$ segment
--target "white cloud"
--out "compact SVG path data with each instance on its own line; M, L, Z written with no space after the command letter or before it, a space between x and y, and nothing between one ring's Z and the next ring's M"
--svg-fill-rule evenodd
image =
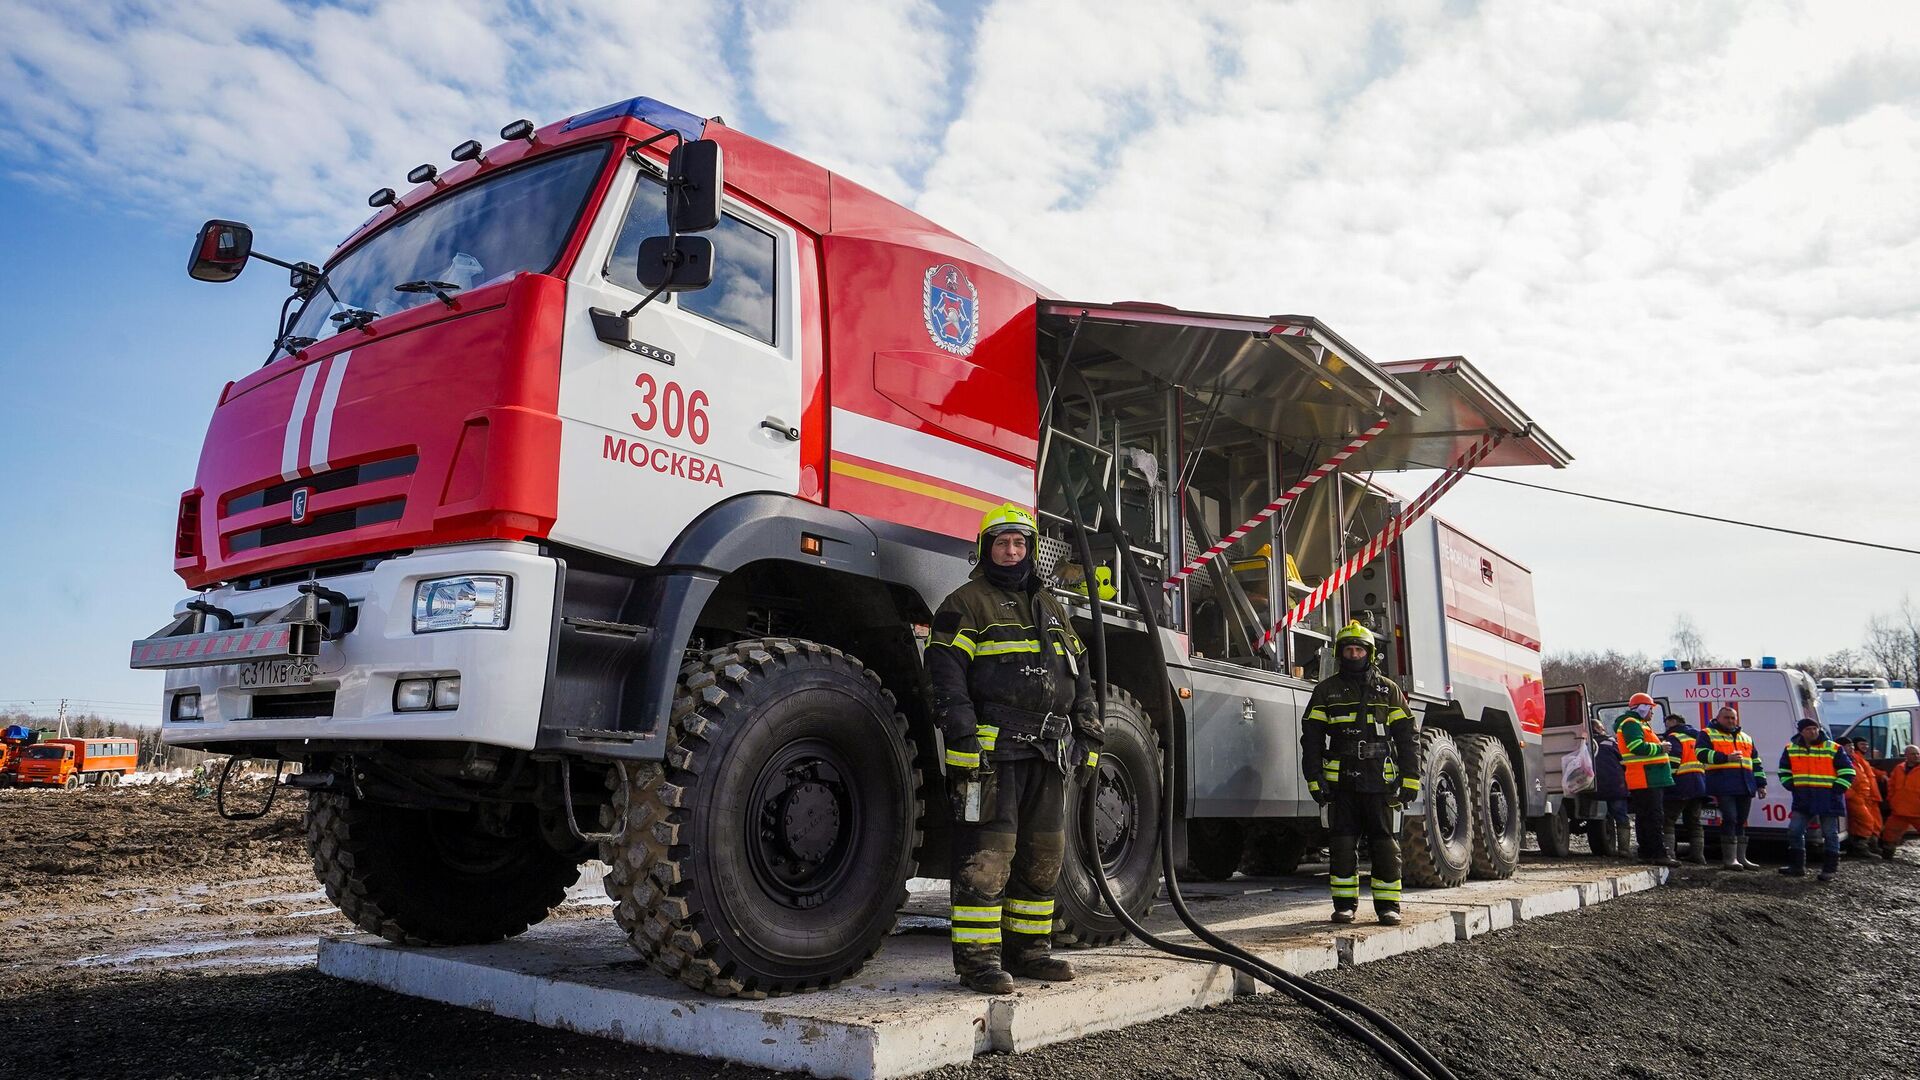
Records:
M72 7L0 0L0 129L17 147L12 170L50 188L184 218L252 215L321 248L364 217L363 194L518 115L544 121L640 92L733 121L905 201L1053 287L1087 299L1147 298L1213 310L1316 313L1378 359L1466 352L1579 456L1564 485L1896 542L1920 532L1910 473L1920 447L1908 406L1920 393L1920 24L1896 8L1862 4L1539 3L995 0L972 14L929 0L803 6L795 0L743 0L742 5L374 0L353 5L139 0ZM1551 644L1656 647L1675 610L1692 609L1715 646L1737 652L1759 627L1780 654L1852 643L1864 614L1920 587L1913 560L1747 537L1468 483L1450 496L1449 511L1538 570Z

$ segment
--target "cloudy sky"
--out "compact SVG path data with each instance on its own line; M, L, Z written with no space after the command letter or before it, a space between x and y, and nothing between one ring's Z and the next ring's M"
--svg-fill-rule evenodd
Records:
M176 493L190 485L204 421L222 384L260 363L280 297L271 273L216 290L180 273L190 234L209 215L249 220L266 252L314 258L365 217L365 194L520 115L544 122L637 94L652 95L794 149L921 210L1074 299L1149 299L1211 310L1315 313L1376 359L1468 354L1577 455L1570 470L1529 480L1920 548L1914 465L1920 435L1920 24L1897 5L1476 2L1327 3L939 0L725 3L178 0L77 5L0 0L0 200L11 234L0 248L0 500L8 567L0 573L0 703L71 695L135 716L159 679L123 671L125 641L156 629L178 594L168 552ZM1443 514L1534 568L1548 647L1663 650L1676 616L1689 613L1718 652L1802 656L1858 643L1868 617L1920 592L1920 560L1611 508L1469 479L1443 502Z

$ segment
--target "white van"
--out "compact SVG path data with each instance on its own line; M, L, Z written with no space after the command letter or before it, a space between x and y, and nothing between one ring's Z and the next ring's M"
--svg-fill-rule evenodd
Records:
M1871 746L1870 761L1878 767L1886 767L1901 758L1905 746L1914 742L1915 715L1920 714L1920 693L1898 681L1891 682L1882 678L1855 678L1851 679L1821 679L1818 685L1820 711L1835 739L1850 744L1855 737L1867 738Z
M1791 812L1791 794L1779 780L1777 763L1786 744L1796 736L1800 720L1810 717L1822 723L1831 737L1839 736L1822 716L1819 691L1811 677L1799 670L1779 667L1774 657L1763 657L1758 668L1743 660L1739 667L1683 668L1674 660L1663 661L1662 670L1649 675L1648 694L1666 699L1687 724L1703 732L1722 705L1731 703L1739 710L1743 730L1752 738L1768 783L1766 799L1756 799L1747 819L1750 834L1785 836ZM1709 805L1708 817L1717 825L1717 815ZM1846 831L1844 819L1840 826L1843 837Z

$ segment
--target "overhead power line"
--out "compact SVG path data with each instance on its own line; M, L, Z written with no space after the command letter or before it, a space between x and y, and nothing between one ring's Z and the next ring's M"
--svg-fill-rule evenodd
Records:
M1474 471L1466 473L1468 477L1559 494L1604 503L1812 539L1905 554L1920 555L1920 549L1916 549L1796 529L1716 515L1706 514L1622 499L1601 496L1502 477ZM1410 464L1424 468L1443 468L1438 466L1415 462Z

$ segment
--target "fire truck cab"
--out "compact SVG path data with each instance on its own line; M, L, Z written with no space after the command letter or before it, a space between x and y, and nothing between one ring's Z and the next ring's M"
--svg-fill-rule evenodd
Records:
M1159 799L1171 796L1217 858L1222 834L1270 820L1297 843L1315 821L1298 776L1298 716L1338 620L1361 618L1382 635L1387 670L1422 703L1428 755L1446 775L1410 829L1448 832L1408 877L1511 873L1505 840L1545 803L1526 758L1538 759L1537 639L1486 610L1462 619L1504 646L1531 639L1535 661L1469 668L1420 636L1451 599L1439 532L1398 534L1342 588L1331 581L1403 502L1352 473L1458 464L1563 466L1568 455L1462 357L1380 365L1311 316L1243 316L1063 300L942 227L789 153L657 101L638 97L537 129L519 121L490 149L463 144L451 169L416 168L412 191L375 193L376 213L321 267L262 256L244 225L210 221L189 261L195 276L224 281L255 258L288 267L296 301L267 362L220 392L194 486L182 495L174 565L194 594L132 652L132 665L166 671L164 740L175 745L305 762L310 846L329 895L362 927L401 942L495 941L543 918L587 857L606 858L618 922L660 970L713 993L751 996L832 986L879 948L916 865L943 874L948 814L919 656L933 608L966 578L981 512L1006 500L1039 508L1042 569L1071 602L1090 571L1069 553L1068 499L1098 526L1115 513L1128 541L1096 540L1096 563L1145 567L1147 596L1111 573L1109 737L1098 781L1099 867L1076 854L1061 885L1061 938L1111 942L1122 930L1095 898L1091 873L1105 872L1125 906L1144 912L1155 890ZM1318 469L1332 476L1184 577L1190 557ZM1497 841L1475 833L1469 766L1499 783ZM1163 794L1158 746L1181 739L1190 773ZM1140 617L1149 604L1163 627L1161 669ZM1339 472L1322 468L1335 450L1371 431ZM1292 600L1322 601L1274 635Z

